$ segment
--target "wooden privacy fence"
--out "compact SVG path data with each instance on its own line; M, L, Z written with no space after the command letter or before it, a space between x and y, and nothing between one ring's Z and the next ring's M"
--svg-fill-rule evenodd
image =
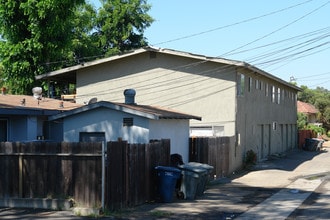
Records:
M78 206L93 207L100 207L102 198L102 144L98 142L63 143L43 142L15 143L3 142L0 145L0 199L19 198L46 198L73 199ZM130 206L134 206L155 199L156 195L156 182L154 174L154 167L158 165L168 165L170 158L170 140L162 140L147 144L127 144L127 142L108 142L106 148L107 151L105 187L105 200L106 208L113 210Z
M38 198L61 199L67 199L71 198L79 204L89 206L93 206L97 204L101 201L101 183L100 179L101 175L101 153L102 147L101 143L71 143L39 142L30 142L24 143L14 142L12 143L6 142L0 144L0 174L2 177L0 181L0 194L1 198Z
M298 146L300 149L304 149L303 148L305 144L305 140L308 138L315 138L316 136L316 134L311 130L299 130L298 133Z
M128 144L125 142L109 142L107 150L107 169L106 173L107 177L106 190L106 207L110 210L117 210L122 208L129 207L145 203L147 201L155 200L157 195L157 182L155 170L154 168L159 165L166 166L170 164L170 140L163 140L161 141L157 141L147 144Z
M228 175L229 171L229 157L230 137L194 137L189 139L189 161L192 162L206 163L214 167L212 175L216 175L216 177L222 177Z

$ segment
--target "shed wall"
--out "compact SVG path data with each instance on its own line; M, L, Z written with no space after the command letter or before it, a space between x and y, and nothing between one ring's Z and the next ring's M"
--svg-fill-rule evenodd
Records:
M9 117L8 122L8 141L20 141L27 140L28 136L27 135L27 120L26 116L17 116L13 117Z
M79 141L79 132L104 132L105 134L106 141L114 141L120 138L129 142L130 143L148 143L149 139L149 129L148 120L128 114L117 111L111 111L105 108L101 108L91 111L85 112L68 117L63 120L64 141L73 142ZM133 118L134 124L133 126L123 126L123 117L129 117Z
M185 163L188 162L189 154L189 120L162 119L164 120L151 120L150 123L150 139L170 139L171 143L171 154L177 153L181 155L182 155L183 158Z

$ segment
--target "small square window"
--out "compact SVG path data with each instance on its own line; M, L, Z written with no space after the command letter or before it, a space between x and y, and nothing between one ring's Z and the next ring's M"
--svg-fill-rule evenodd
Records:
M251 77L249 77L249 85L248 90L250 93L253 86L253 82Z
M123 126L133 126L133 118L123 118Z

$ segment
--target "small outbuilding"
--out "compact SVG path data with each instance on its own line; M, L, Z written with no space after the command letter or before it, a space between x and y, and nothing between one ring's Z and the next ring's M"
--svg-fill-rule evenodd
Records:
M164 108L145 105L139 105L134 102L135 90L125 90L125 103L117 103L105 101L93 102L89 104L73 110L50 116L49 119L56 129L58 124L62 124L63 134L55 131L51 132L54 134L52 138L59 141L73 142L84 141L114 141L121 139L133 143L148 143L154 139L170 139L171 143L171 153L177 153L182 155L184 160L188 161L189 139L189 119L201 120L201 117L183 113Z
M305 114L307 117L307 122L312 124L319 125L317 122L317 115L319 112L319 110L313 105L312 104L300 101L297 101L297 112Z

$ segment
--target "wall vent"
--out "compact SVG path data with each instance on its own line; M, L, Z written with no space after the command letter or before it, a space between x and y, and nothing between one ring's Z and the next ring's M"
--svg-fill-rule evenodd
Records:
M123 118L123 126L133 126L133 118Z
M154 59L157 58L157 53L154 51L150 51L149 53L149 57L150 59Z

